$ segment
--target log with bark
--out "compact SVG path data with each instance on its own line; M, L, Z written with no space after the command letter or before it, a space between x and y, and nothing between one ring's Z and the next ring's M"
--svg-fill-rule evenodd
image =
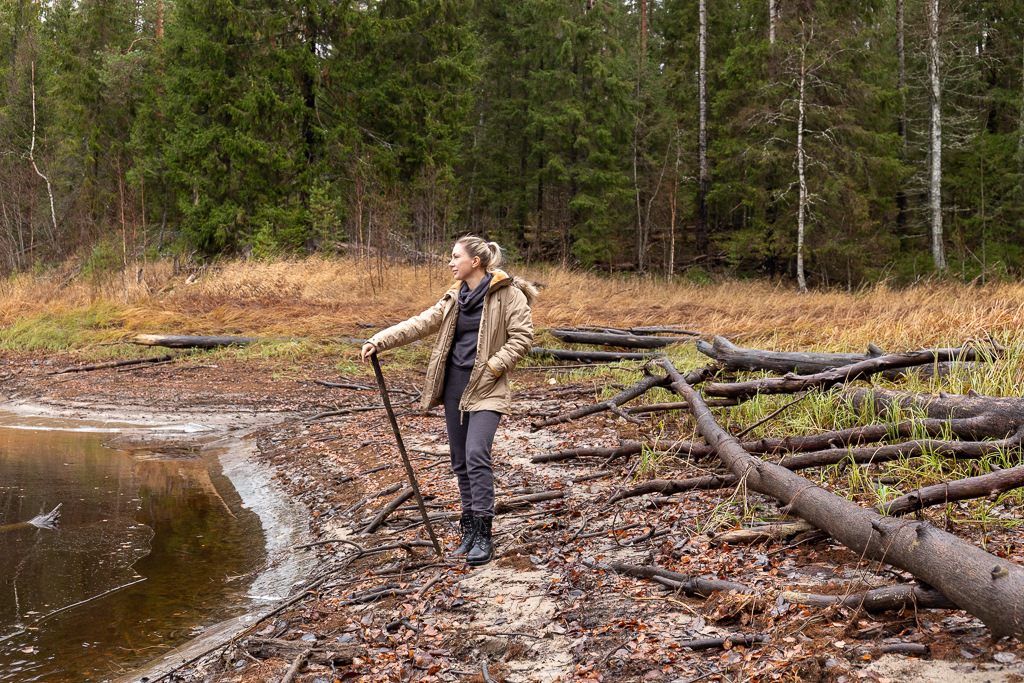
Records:
M137 345L158 346L173 348L216 348L231 345L245 345L262 340L257 337L218 336L165 335L141 334L135 336L132 341Z
M711 344L704 341L696 341L696 347L700 352L716 361L727 370L740 371L769 371L779 373L811 374L860 362L880 354L784 352L779 352L742 348L735 345L723 336L715 336Z
M918 585L899 585L843 595L827 595L790 591L769 591L766 596L773 602L781 598L782 602L824 607L838 605L855 608L862 607L868 612L874 613L914 608L952 609L957 606L936 590ZM690 595L709 597L714 593L735 591L742 594L763 594L764 590L733 581L690 576L658 567L633 565L619 562L611 562L606 564L590 563L594 568L614 571L619 573L656 581L668 587Z
M629 348L639 348L648 349L663 348L675 344L693 342L693 337L671 337L646 335L594 332L582 331L567 329L549 329L548 332L553 336L567 343L585 344Z
M655 359L665 355L661 353L639 353L596 351L579 351L533 347L529 354L533 356L548 356L563 360L568 360L588 363L601 362L612 362L624 360L646 360Z
M180 354L169 354L167 355L133 359L129 359L117 361L112 361L82 366L70 366L49 373L47 374L54 375L93 371L102 369L115 368L146 364L159 364L176 359Z
M1024 465L977 476L938 484L913 491L880 506L882 513L892 516L901 515L935 505L940 505L961 500L985 498L995 501L1001 493L1024 486Z
M744 479L748 489L773 497L782 503L784 512L790 512L814 524L850 549L866 558L891 564L907 571L937 590L959 607L979 618L997 636L1024 636L1024 568L988 553L957 537L924 522L886 517L829 492L789 470L753 457L745 451L737 440L720 427L699 393L689 385L669 360L660 361L672 379L671 388L690 404L698 429L733 474ZM867 367L847 373L847 377L859 376ZM960 349L952 358L967 355ZM943 354L925 351L936 359ZM874 369L880 359L872 359Z
M737 346L724 337L715 336L711 345L704 341L696 341L696 349L712 359L725 369L735 371L767 371L781 373L811 374L860 362L885 355L881 349L872 344L864 354L846 353L782 352L744 348ZM952 361L920 366L915 370L922 376L945 375L957 370L975 368L977 363ZM890 380L904 375L907 370L895 369L882 373Z
M645 377L634 385L622 391L608 400L582 407L549 419L533 423L533 428L537 429L567 422L604 411L611 411L628 418L624 411L619 410L620 406L656 387L666 386L669 382L669 378L664 375L651 374L645 366ZM691 385L704 381L713 371L712 365L688 373L687 377Z
M936 349L884 355L841 367L809 375L789 375L779 378L766 378L734 383L710 383L703 385L704 396L744 399L760 394L772 394L795 393L815 388L827 389L838 384L867 379L873 375L886 371L955 360L969 360L992 357L997 351L991 348L979 348L974 345L956 348Z

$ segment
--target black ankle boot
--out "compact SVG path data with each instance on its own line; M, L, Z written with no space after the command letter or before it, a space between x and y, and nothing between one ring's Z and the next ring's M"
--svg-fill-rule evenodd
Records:
M472 542L472 546L467 556L467 564L477 566L485 564L491 561L494 553L494 547L492 541L492 518L488 517L474 517L474 536Z
M475 517L470 513L464 511L459 521L461 540L459 547L452 553L452 556L459 556L466 555L469 551L473 543L475 527L474 523Z

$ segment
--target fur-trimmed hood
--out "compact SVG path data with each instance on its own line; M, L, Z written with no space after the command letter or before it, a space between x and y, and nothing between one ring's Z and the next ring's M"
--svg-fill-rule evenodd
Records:
M510 276L504 271L498 269L491 271L492 279L488 291L488 295L497 289L506 286L513 286L519 289L525 295L528 306L532 307L534 302L537 298L539 293L536 287L529 281L517 276ZM449 292L457 292L463 281L457 281L449 288Z

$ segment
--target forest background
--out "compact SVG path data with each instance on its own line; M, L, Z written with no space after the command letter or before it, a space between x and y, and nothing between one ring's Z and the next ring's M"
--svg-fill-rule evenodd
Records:
M946 0L737 0L727 3L698 0L367 0L8 0L0 6L0 272L27 271L80 255L83 269L128 271L160 254L269 256L310 252L427 255L443 252L458 233L475 232L501 242L517 260L682 276L698 283L719 274L790 279L800 287L857 287L882 280L903 284L936 274L968 281L1019 277L1023 263L1020 233L1024 208L1024 2Z

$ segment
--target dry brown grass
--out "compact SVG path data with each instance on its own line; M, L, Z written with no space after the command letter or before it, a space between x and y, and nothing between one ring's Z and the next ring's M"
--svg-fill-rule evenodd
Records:
M883 285L857 293L826 291L800 295L791 287L755 281L735 281L712 285L670 284L649 278L604 276L555 268L512 269L518 274L544 284L533 314L538 327L590 324L621 326L678 323L707 334L728 334L745 343L780 349L860 350L870 341L892 350L947 343L990 334L1006 344L1016 340L1024 323L1024 284L1006 283L977 287L954 284L932 284L897 290ZM68 268L41 277L23 274L0 284L0 325L24 324L44 316L76 316L88 311L100 318L109 338L143 332L194 334L236 334L327 338L364 335L357 321L380 325L403 319L433 304L450 282L442 264L432 268L390 265L380 272L376 265L354 259L315 259L268 262L230 262L195 273L190 283L186 272L173 277L170 262L146 264L142 283L130 282L127 295L120 273L102 279L68 278Z

